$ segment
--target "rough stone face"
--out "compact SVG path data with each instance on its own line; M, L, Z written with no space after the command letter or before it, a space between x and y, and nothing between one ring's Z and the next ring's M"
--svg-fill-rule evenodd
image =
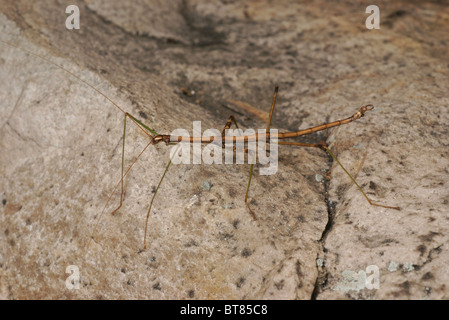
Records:
M447 36L449 9L442 4L401 1L380 3L380 30L366 30L366 3L342 2L334 6L328 2L298 3L294 1L140 1L131 4L107 1L87 1L80 6L81 30L66 30L65 1L0 1L0 39L46 58L41 58L0 42L0 244L0 297L7 299L136 299L448 299L449 274L447 270L449 222L446 212L449 199L448 104L447 86L449 73ZM149 146L126 177L123 207L112 215L120 200L119 191L113 192L120 180L124 112L129 112L162 135L181 127L192 133L192 121L201 120L202 130L213 128L221 130L232 113L241 128L265 128L275 84L280 86L272 127L284 131L298 130L347 117L371 102L376 108L357 122L297 139L306 143L325 141L374 202L401 207L400 211L371 206L339 166L323 150L279 146L279 170L274 176L260 176L256 165L249 197L258 219L254 221L243 203L250 165L172 165L159 190L150 213L147 246L143 251L145 220L151 198L166 167L172 146ZM127 120L125 168L129 167L150 140L132 121ZM78 267L81 279L80 290L66 288L68 266ZM118 105L113 104L78 77L95 87ZM73 76L48 61L66 68Z

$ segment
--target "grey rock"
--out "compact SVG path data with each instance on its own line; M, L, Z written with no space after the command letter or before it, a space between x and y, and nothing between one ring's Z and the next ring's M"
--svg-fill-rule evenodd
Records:
M0 198L0 298L13 299L280 299L447 299L448 185L448 58L446 38L448 8L439 3L413 4L403 0L381 5L381 30L367 30L363 24L368 14L350 2L332 6L325 2L303 4L295 1L228 2L198 1L134 1L131 7L112 1L90 1L81 8L81 30L65 30L65 2L0 1L0 38L49 59L101 90L121 107L163 135L181 127L192 131L192 121L202 120L202 129L222 129L231 113L242 128L264 128L275 84L280 86L272 127L282 131L302 129L353 115L362 105L373 104L375 109L354 123L303 138L306 143L325 140L373 201L401 207L401 212L370 206L338 165L320 149L280 147L279 170L274 176L260 176L256 167L249 198L259 220L253 221L243 201L248 177L249 165L172 165L162 185L150 215L147 249L143 250L145 220L150 200L168 161L171 146L160 145L148 147L126 178L124 205L113 215L109 214L119 205L119 191L113 192L121 178L121 154L124 114L89 86L46 61L0 42ZM125 157L127 168L149 141L143 132L128 120ZM355 290L339 290L349 274L369 277L368 265L379 267L379 289L362 288L358 281ZM79 269L80 290L66 288L71 265ZM208 192L201 192L204 180L214 185ZM395 260L400 267L392 273L388 265ZM315 180L316 174L326 177L321 184ZM317 257L326 264L317 267Z

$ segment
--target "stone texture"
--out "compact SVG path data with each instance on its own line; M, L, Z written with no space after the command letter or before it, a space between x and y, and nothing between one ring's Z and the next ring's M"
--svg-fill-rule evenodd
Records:
M163 145L151 146L132 169L125 182L125 204L114 216L110 214L120 199L116 192L102 214L102 210L120 177L123 113L90 87L42 59L0 43L0 138L1 201L0 208L0 297L8 299L78 299L82 298L125 299L448 299L447 275L448 193L447 83L449 71L446 34L449 12L443 4L402 1L380 2L381 30L367 30L364 25L366 2L342 2L337 6L327 2L299 3L292 1L139 1L128 7L117 1L80 1L81 30L66 31L64 1L1 1L1 39L48 58L98 88L125 110L163 134L178 128L192 129L192 121L202 120L202 128L222 128L231 113L243 128L263 128L275 84L281 86L272 126L284 130L297 130L352 115L361 105L372 103L377 108L353 124L306 137L303 141L327 140L339 158L373 200L402 207L401 212L370 206L344 173L323 151L280 147L279 172L273 176L254 176L250 197L259 220L253 222L243 202L249 165L181 165L171 167L155 200L149 226L148 249L142 250L146 210L167 162L170 148ZM129 121L127 133L126 164L130 165L149 139ZM77 265L81 275L81 289L72 291L65 287L68 265ZM368 266L379 268L379 289L368 289L360 282ZM90 247L86 246L97 223Z

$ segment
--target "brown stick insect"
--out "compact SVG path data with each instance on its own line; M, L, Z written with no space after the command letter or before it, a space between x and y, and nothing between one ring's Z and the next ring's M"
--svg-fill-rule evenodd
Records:
M396 206L389 206L372 201L366 194L357 182L345 168L330 149L326 142L312 143L306 143L291 141L282 141L284 140L298 137L331 128L348 124L364 117L367 112L373 110L374 106L370 104L361 107L357 112L346 118L323 124L306 129L295 131L272 134L270 131L271 123L278 93L278 87L275 88L267 123L266 131L263 133L258 132L252 135L230 136L226 135L226 130L230 128L233 123L238 128L237 122L233 116L229 117L222 131L220 137L215 136L205 137L189 137L186 141L186 137L170 135L171 134L160 134L123 109L105 94L95 87L70 71L50 60L42 56L19 47L11 43L0 40L4 44L23 51L57 67L83 83L102 96L124 114L123 129L123 136L121 168L121 178L114 188L110 195L98 220L105 211L112 197L120 185L120 200L119 204L112 212L112 214L118 211L122 206L124 199L124 180L133 166L140 157L151 145L155 145L163 142L167 145L176 144L181 142L185 142L189 144L197 143L206 144L212 143L216 138L221 138L223 148L229 143L247 142L253 140L264 141L269 144L271 138L277 138L279 145L283 145L318 148L328 153L338 164L344 171L362 194L371 206L382 207L388 209L401 210ZM149 141L139 154L132 162L130 166L125 170L124 165L124 160L127 119L131 120L144 134L148 137ZM172 163L172 157L168 162L156 188L148 207L146 217L144 239L143 247L146 248L146 243L148 232L149 219L153 203L164 178ZM253 174L254 164L250 165L249 177L244 200L252 219L257 220L256 214L250 206L248 198L251 182ZM96 232L98 222L93 228L92 235ZM248 152L247 148L244 152Z

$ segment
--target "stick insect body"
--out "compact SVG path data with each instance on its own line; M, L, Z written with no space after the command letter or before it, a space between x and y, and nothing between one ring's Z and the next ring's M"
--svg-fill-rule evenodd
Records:
M19 47L11 43L0 40L0 42L39 58L61 69L88 86L108 100L113 105L124 114L124 123L122 153L121 178L114 188L107 200L105 205L92 232L94 234L102 215L116 190L120 186L121 188L119 205L112 211L112 215L121 208L124 196L124 190L123 181L133 166L143 153L147 150L149 146L158 144L163 141L166 145L184 141L186 141L186 137L163 134L159 134L129 113L124 111L120 106L113 101L98 89L70 71L42 56ZM270 132L271 121L278 91L276 86L273 98L268 120L266 132L243 136L226 136L225 131L231 127L233 122L238 129L237 123L232 115L230 116L225 125L221 137L223 142L222 146L224 149L226 142L238 142L261 139L269 142L271 138L284 139L293 138L324 130L330 128L348 124L363 117L365 113L373 109L373 105L369 104L362 107L350 117L343 119L302 130L296 131L272 134ZM140 130L144 132L150 140L148 143L125 171L124 168L124 158L127 118L134 122ZM400 208L395 206L388 206L373 202L365 193L355 180L339 161L324 141L316 144L287 141L279 141L278 145L286 145L319 148L329 153L330 155L338 164L350 178L369 203L371 205L389 209L400 210ZM146 242L148 231L148 225L150 213L154 200L164 178L169 168L172 163L172 159L170 159L156 188L152 198L147 212L143 247L146 248ZM244 201L253 219L256 220L256 214L250 207L248 200L248 196L252 177L254 164L251 163L248 183ZM187 138L187 143L210 143L214 141L215 137L191 137ZM91 237L88 242L87 246L89 245Z

